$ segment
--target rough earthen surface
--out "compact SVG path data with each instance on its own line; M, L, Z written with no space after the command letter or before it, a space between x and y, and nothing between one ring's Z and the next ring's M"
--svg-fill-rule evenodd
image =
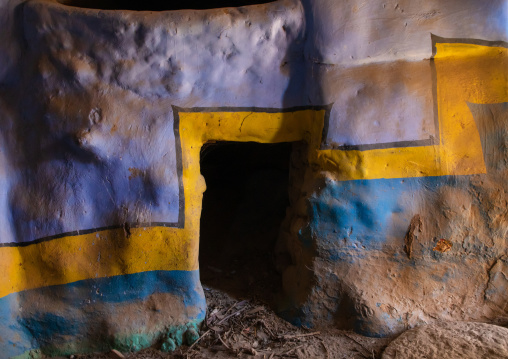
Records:
M481 323L465 322L449 322L417 327L404 333L388 345L383 354L381 359L436 359L440 358L455 359L475 359L479 358L500 359L508 358L508 329L499 326Z

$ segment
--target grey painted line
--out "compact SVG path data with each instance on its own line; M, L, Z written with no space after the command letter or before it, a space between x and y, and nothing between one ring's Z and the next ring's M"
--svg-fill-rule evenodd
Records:
M23 247L48 241L70 236L74 236L88 234L108 230L125 228L126 224L131 228L158 227L179 228L178 223L160 222L145 222L143 223L124 223L124 224L100 227L83 230L72 231L50 236L44 237L31 241L18 242L0 243L0 247Z
M180 120L179 116L179 112L183 112L181 108L172 105L173 113L173 126L174 130L175 146L175 153L177 165L177 173L179 193L178 223L177 228L184 228L185 222L185 196L182 177L183 171L183 156L182 152L180 135L179 126Z
M362 151L380 149L396 148L409 147L413 147L430 146L435 144L435 140L431 136L431 138L423 140L406 141L402 141L382 143L369 144L357 145L348 145L336 146L329 149L335 150L346 150L344 151L351 150Z

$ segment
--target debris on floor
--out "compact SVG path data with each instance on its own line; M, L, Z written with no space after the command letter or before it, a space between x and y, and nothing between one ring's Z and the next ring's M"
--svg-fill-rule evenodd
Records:
M192 359L215 358L221 359L232 358L254 358L273 359L278 358L375 359L380 358L383 350L390 342L390 338L372 338L364 337L355 333L333 329L319 330L314 330L296 327L277 316L271 309L261 302L252 300L238 300L233 298L221 291L205 287L205 291L208 307L207 315L197 339L190 347L183 346L170 353L163 352L158 348L149 348L136 353L123 353L126 359ZM106 359L111 357L106 354L90 354L86 355L76 355L76 359Z

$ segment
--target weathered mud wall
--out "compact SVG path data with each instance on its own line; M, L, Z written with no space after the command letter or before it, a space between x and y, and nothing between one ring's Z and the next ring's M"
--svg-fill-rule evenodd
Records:
M505 316L508 309L506 244L507 108L507 7L503 1L403 2L280 1L248 7L209 10L144 12L77 8L48 0L1 2L0 97L0 345L8 357L116 348L136 350L154 343L168 332L177 345L188 339L204 317L205 304L198 273L199 220L204 183L199 170L199 150L206 141L307 142L307 153L302 154L303 175L291 186L291 205L275 252L291 259L282 266L284 299L279 312L291 321L310 326L331 325L377 336L397 333L414 325L439 319L490 320Z
M506 206L506 136L507 62L506 41L506 29L506 5L469 2L440 4L380 3L374 6L357 3L338 5L331 2L311 2L315 41L305 44L313 54L309 76L316 81L305 82L313 100L333 104L324 145L322 156L331 156L306 184L301 193L311 194L294 207L294 218L286 227L282 240L290 250L295 264L286 269L283 284L288 294L287 317L308 326L328 324L376 336L400 332L406 328L440 319L487 321L506 317L507 306L505 269L507 217Z

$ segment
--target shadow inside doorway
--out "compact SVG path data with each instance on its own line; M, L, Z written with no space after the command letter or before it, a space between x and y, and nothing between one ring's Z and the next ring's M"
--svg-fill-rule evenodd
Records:
M221 290L238 299L258 299L273 307L275 296L281 289L281 277L276 269L274 261L274 249L281 224L285 217L289 201L288 188L292 143L265 144L250 142L218 142L204 145L201 152L201 172L205 179L208 189L204 192L201 218L200 251L199 255L201 279L203 285Z

